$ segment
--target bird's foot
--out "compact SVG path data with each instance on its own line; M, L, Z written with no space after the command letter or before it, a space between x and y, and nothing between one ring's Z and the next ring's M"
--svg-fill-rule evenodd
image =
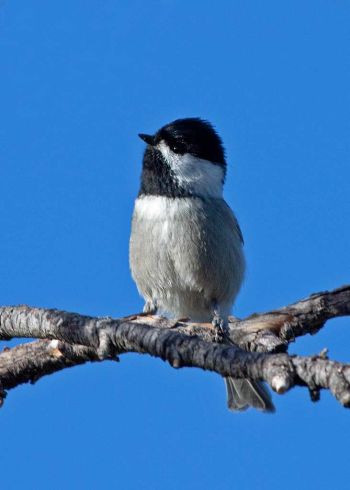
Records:
M139 317L151 316L156 314L157 312L157 307L155 302L150 301L146 301L146 302L143 308L143 311L123 317L123 320L127 321L131 321L136 319Z
M147 300L144 306L143 311L143 315L141 316L155 315L157 312L158 308L156 302L151 300Z
M212 320L212 324L215 329L215 341L219 343L221 343L227 335L228 330L228 326L226 321L221 317L217 311L214 311L214 315Z
M135 320L139 317L147 316L148 315L143 312L139 312L137 313L128 315L121 318L121 320L126 321L130 321Z
M182 318L178 318L171 320L171 322L169 328L175 328L179 326L179 324L184 323L186 323L190 321L190 318L188 317L180 317Z

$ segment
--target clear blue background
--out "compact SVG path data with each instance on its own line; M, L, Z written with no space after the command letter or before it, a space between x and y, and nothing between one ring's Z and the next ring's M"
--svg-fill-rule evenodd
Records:
M350 34L350 4L344 0L243 1L109 0L2 0L0 7L0 303L53 307L94 315L126 315L143 307L128 270L128 241L133 203L138 187L143 144L136 133L151 132L177 117L201 116L213 122L224 139L230 164L225 195L238 215L245 236L248 274L234 312L240 316L284 305L316 291L333 288L349 282ZM306 390L296 389L283 396L274 395L278 413L268 416L252 411L237 415L226 411L224 385L219 376L193 369L175 371L163 362L144 356L126 355L119 365L106 362L67 370L10 392L0 416L0 455L1 489L93 489L97 488L148 489L267 489L347 488L349 471L350 414L325 392L319 404L311 404ZM290 351L309 355L329 346L331 358L350 361L349 318L332 321L319 335L299 340Z

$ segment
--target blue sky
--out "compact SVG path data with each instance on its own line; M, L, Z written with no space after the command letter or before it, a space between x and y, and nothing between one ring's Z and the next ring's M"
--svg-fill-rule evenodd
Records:
M280 306L315 292L349 283L350 81L350 5L344 0L245 1L224 0L220 2L163 0L93 1L2 0L0 6L0 228L0 302L58 308L94 315L126 315L143 307L128 270L128 241L133 203L138 187L143 144L136 133L151 132L177 117L200 116L212 120L225 142L229 164L225 196L238 215L245 238L248 273L234 312L239 316ZM273 395L278 413L268 416L252 411L238 415L226 411L224 383L217 375L192 369L175 371L161 361L129 354L117 365L110 363L73 368L10 392L0 416L1 437L0 462L2 489L118 488L185 489L345 488L348 475L349 412L342 408L325 392L319 404L312 404L306 391L297 388L284 396ZM310 355L328 346L332 358L350 362L348 319L333 320L319 335L299 340L290 351Z

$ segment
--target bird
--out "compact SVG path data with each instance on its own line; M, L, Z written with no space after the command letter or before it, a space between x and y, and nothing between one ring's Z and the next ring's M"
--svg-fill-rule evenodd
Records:
M132 218L129 251L130 272L140 294L145 300L143 311L144 315L162 314L172 318L187 318L194 322L212 322L221 332L227 328L229 315L244 278L245 268L245 258L243 250L243 237L237 218L224 199L223 192L227 169L225 150L221 139L211 123L199 117L189 117L175 120L163 126L155 134L138 134L146 144L143 158L139 192L136 199ZM243 411L250 407L270 412L274 410L270 395L263 383L250 379L236 379L226 376L227 406L231 411Z

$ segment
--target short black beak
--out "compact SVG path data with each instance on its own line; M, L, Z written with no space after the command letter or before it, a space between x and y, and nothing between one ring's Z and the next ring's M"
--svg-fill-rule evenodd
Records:
M142 133L137 135L145 142L149 145L153 146L155 142L154 140L154 136L145 134L143 134Z

